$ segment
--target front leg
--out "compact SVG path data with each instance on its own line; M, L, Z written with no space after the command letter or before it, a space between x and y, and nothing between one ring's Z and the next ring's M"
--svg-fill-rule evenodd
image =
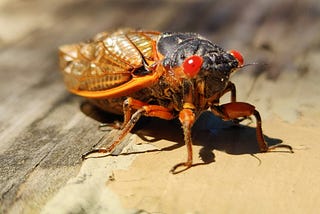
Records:
M170 171L171 173L176 174L178 173L186 170L192 166L193 159L192 144L191 128L195 121L195 115L192 108L184 108L179 114L179 119L182 125L183 132L184 136L184 140L187 147L187 152L188 156L187 157L187 161L175 165ZM190 104L185 104L186 107L191 107L194 105ZM180 167L185 167L180 170L176 171L178 170L176 169Z
M254 106L247 103L241 102L231 102L233 103L229 103L219 106L213 106L212 105L211 110L215 115L220 117L225 120L236 120L237 118L246 117L253 115L255 116L257 123L256 130L256 134L259 147L261 152L266 152L274 149L280 147L286 148L291 152L293 153L293 150L291 146L287 145L282 145L268 146L268 145L264 138L262 130L262 123L261 118L259 113L255 108Z

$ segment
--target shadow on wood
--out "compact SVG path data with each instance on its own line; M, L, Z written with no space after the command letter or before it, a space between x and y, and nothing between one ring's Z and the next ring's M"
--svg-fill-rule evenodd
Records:
M204 164L214 162L215 156L213 152L215 150L222 151L233 155L252 154L260 153L256 137L256 128L245 125L241 125L235 124L231 121L224 121L208 111L202 113L192 129L193 141L194 145L202 146L199 154L204 163ZM184 145L182 129L181 129L179 121L176 119L169 121L156 118L146 117L142 117L131 132L137 134L144 142L153 143L162 140L176 142L176 144L167 147L161 148L161 151L170 151L178 148ZM107 123L112 123L115 121L122 121L122 116L108 113L101 110L89 102L86 101L81 104L81 110L88 116L100 122ZM264 135L264 137L269 146L277 145L282 143L282 139L272 138ZM139 152L125 153L120 155L126 155L149 152L158 152L159 149ZM279 152L290 152L288 151L283 151L280 147ZM247 121L255 123L256 122L247 120L243 123ZM99 156L96 157L105 157L106 155Z

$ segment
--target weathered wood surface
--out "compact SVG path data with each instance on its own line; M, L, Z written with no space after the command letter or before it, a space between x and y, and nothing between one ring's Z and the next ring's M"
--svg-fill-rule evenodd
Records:
M155 1L29 1L13 0L0 2L0 213L71 213L133 213L137 209L159 213L222 213L226 212L267 213L285 212L296 213L314 213L320 209L319 170L319 129L320 109L319 101L320 15L320 5L318 0L296 1L292 0L280 1ZM270 143L283 141L296 149L296 154L279 154L257 155L262 162L260 166L249 154L256 153L254 128L228 129L217 135L202 130L204 125L213 129L216 125L213 119L207 118L199 122L195 140L195 157L202 147L214 151L210 161L217 161L204 166L194 167L185 173L174 176L168 173L169 168L185 158L186 152L183 146L174 142L181 140L179 125L156 120L144 127L138 133L160 139L149 145L131 145L134 152L149 150L153 152L87 160L82 164L81 154L89 150L105 134L97 129L99 122L93 119L102 115L86 103L80 110L82 99L69 94L65 89L58 70L57 49L59 45L85 40L102 31L116 29L120 27L128 27L167 31L188 31L199 32L227 49L240 49L248 62L266 62L269 66L251 66L233 76L238 89L239 100L251 102L257 106L264 119L264 129ZM131 134L128 139L139 144L143 138ZM109 132L110 139L117 131ZM161 147L162 152L154 152ZM196 163L202 161L195 158Z

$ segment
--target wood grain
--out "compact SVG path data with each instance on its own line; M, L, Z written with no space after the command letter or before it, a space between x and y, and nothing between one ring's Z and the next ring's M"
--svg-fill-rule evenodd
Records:
M271 131L273 117L281 119L275 121L294 132L294 124L306 125L310 128L308 134L315 134L319 127L319 90L317 86L319 80L320 32L320 8L317 0L311 0L300 2L292 0L280 1L198 1L86 1L0 1L0 104L0 213L38 213L45 208L46 213L59 200L54 198L75 178L79 179L82 167L93 167L103 171L104 167L98 164L100 160L90 160L87 166L81 162L81 154L89 150L106 134L97 128L100 121L109 117L88 106L87 112L81 109L82 99L67 92L58 69L57 49L59 45L77 42L88 39L99 32L112 30L122 27L128 27L164 31L190 31L200 33L227 49L240 49L248 62L263 62L258 66L251 66L235 75L235 81L239 91L239 100L249 101L258 106ZM182 208L184 200L180 198L176 208L160 197L156 207L152 207L149 203L131 203L123 199L128 194L134 194L133 188L125 192L121 187L121 182L111 185L113 191L118 193L126 209L119 205L118 211L132 213L129 208L146 209L152 211L160 210L165 213L186 212L194 213L199 210L210 214L210 206L201 205L201 198L197 198L197 205L194 210L188 206L188 210ZM175 150L167 149L168 160L160 159L166 167L159 170L163 175L157 182L164 182L168 176L169 165L173 165L184 157L186 151L181 152L181 158L176 159L170 152ZM159 146L178 148L183 145L171 145L172 141L180 140L175 131L169 141L159 141ZM197 178L204 166L189 174L183 182L192 181L191 175ZM143 167L140 159L133 168L148 178L147 172L138 167ZM130 134L129 140L142 143L140 136ZM184 197L191 192L181 192L169 198ZM319 159L314 158L308 162L315 166L319 165ZM224 212L230 204L222 204L219 211ZM166 135L159 128L152 135ZM174 179L170 176L171 186L184 176ZM122 159L131 162L124 157L112 159L111 164ZM143 188L141 183L134 181L134 188ZM146 164L146 170L157 170L154 166ZM307 208L310 214L318 208L317 199L315 209ZM196 185L187 189L192 192L198 190ZM199 187L206 197L205 185ZM147 183L147 191L152 191L151 183ZM300 175L295 174L290 179L297 180ZM313 183L314 175L305 180ZM114 130L110 134L110 139L118 132ZM313 203L302 203L301 206L311 206ZM320 196L318 190L310 196ZM114 197L104 192L101 196ZM221 164L216 171L222 173ZM141 200L149 194L141 194ZM56 202L47 205L52 198ZM242 210L250 212L248 206ZM220 199L231 195L223 194ZM156 190L161 191L163 183ZM278 191L275 187L269 191ZM284 136L288 141L292 138ZM304 130L300 125L298 130ZM119 176L125 176L120 171ZM179 126L175 130L179 133ZM60 212L67 213L66 209ZM299 167L301 173L305 172ZM98 173L92 169L93 174ZM147 154L146 161L150 158Z

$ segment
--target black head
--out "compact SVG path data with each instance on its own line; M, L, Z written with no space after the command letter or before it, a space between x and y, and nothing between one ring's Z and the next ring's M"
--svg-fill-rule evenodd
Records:
M243 59L240 53L236 51L226 51L217 45L204 38L197 34L191 33L164 33L160 38L158 42L158 50L164 57L163 64L165 68L172 69L179 68L183 70L186 78L197 80L205 81L206 87L206 97L210 97L215 93L224 89L229 80L229 77L232 72L243 65Z

